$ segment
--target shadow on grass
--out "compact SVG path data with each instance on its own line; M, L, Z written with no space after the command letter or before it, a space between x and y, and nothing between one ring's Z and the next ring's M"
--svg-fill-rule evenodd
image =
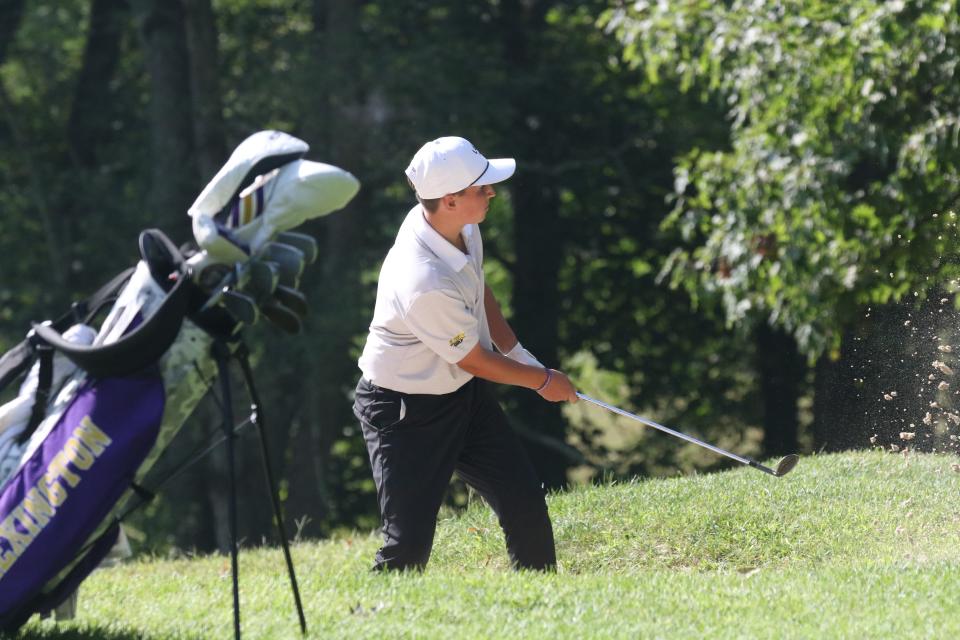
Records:
M0 639L8 640L158 640L170 638L170 634L156 633L151 633L138 629L127 629L119 630L105 625L101 626L94 624L85 624L81 626L52 626L32 627L23 629L17 634L8 634L0 633ZM185 637L181 634L176 637ZM198 639L202 636L194 636Z

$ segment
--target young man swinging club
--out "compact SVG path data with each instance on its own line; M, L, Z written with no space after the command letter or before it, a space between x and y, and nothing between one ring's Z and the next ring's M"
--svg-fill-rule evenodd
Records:
M495 192L492 185L510 177L516 168L514 159L486 159L464 138L444 137L427 143L415 155L405 172L419 203L410 210L381 269L373 319L359 365L363 375L357 387L354 411L361 424L376 485L385 541L376 555L374 569L423 569L430 556L438 511L454 471L481 495L498 516L512 563L515 568L547 570L556 565L553 535L541 483L493 394L491 382L528 387L549 401L577 401L576 390L565 373L545 367L521 346L485 281L482 266L483 250L478 223L483 221Z

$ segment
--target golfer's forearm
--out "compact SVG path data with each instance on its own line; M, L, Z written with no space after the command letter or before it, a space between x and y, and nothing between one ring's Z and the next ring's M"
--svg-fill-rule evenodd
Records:
M484 300L484 305L486 316L492 339L494 344L501 353L507 353L517 344L518 340L515 334L503 315L499 303L488 285L485 285Z
M467 356L457 363L460 368L474 376L494 382L536 389L540 388L546 380L547 373L542 368L519 363L477 345L471 351Z

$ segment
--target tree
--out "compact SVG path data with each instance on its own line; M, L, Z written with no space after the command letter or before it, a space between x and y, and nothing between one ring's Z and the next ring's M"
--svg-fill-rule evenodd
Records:
M122 34L129 17L129 9L125 0L94 0L91 4L87 35L82 64L75 86L75 91L67 127L71 153L81 167L88 169L108 160L99 153L104 140L110 136L110 126L114 112L109 106L114 102L110 85L114 78L119 60Z
M1 65L6 57L10 42L11 42L18 27L23 12L24 0L0 0L0 15L3 19L0 23L0 63Z
M193 133L197 155L197 166L200 177L204 180L210 179L219 169L228 153L224 123L222 104L216 17L210 0L182 0L185 13L184 21L189 65L190 95L192 99Z
M290 433L289 450L291 483L289 509L300 517L309 517L301 531L314 535L326 532L342 504L333 449L345 426L355 420L350 409L349 392L359 375L351 348L354 338L363 325L364 302L360 282L360 264L355 258L363 238L363 218L367 196L364 189L347 208L305 227L319 237L322 251L308 290L310 298L318 303L309 323L309 351L304 358L298 358L296 370L308 383L300 393L297 428ZM364 153L368 146L366 132L370 127L365 109L364 80L369 61L362 44L361 20L363 4L349 0L314 0L311 6L311 59L324 61L310 66L309 76L312 80L305 101L313 117L303 124L305 138L311 141L313 157L359 173L365 165Z
M557 218L560 211L560 191L556 176L534 171L521 171L510 186L515 215L513 221L513 324L529 349L550 366L560 366L560 344L559 333L561 309L560 270L566 243L566 224ZM563 116L548 102L555 97L554 76L545 69L556 69L547 16L548 11L559 3L544 1L522 3L516 0L507 0L501 5L498 20L502 33L503 65L519 72L507 82L512 121L509 128L513 133L509 153L547 163L559 162L562 157L559 153L564 136L557 135L547 144L541 128L556 131L557 118ZM519 419L536 432L560 442L566 441L566 428L557 405L542 402L539 398L524 393L519 400ZM531 445L541 478L549 488L564 487L570 460L556 449L533 443Z
M192 104L190 88L190 69L184 19L184 6L180 1L146 0L131 0L131 6L144 51L144 61L152 88L149 92L152 172L151 192L148 202L153 219L166 221L161 225L172 237L189 238L189 220L184 214L200 189L194 156Z
M794 336L807 358L839 358L868 307L935 296L956 274L956 267L939 257L948 253L960 177L956 142L958 93L953 77L960 25L954 3L849 1L841 2L692 2L673 5L642 3L613 9L606 20L625 46L625 56L656 81L671 81L726 104L731 139L727 147L693 149L679 159L675 171L674 208L668 223L685 241L673 254L662 276L704 304L718 304L730 323L778 325ZM821 404L817 419L833 422Z

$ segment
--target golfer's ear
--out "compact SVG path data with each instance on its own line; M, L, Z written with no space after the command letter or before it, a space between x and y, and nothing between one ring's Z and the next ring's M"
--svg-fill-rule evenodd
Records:
M449 194L442 197L442 202L445 208L451 209L455 209L456 207L457 198L455 194Z

